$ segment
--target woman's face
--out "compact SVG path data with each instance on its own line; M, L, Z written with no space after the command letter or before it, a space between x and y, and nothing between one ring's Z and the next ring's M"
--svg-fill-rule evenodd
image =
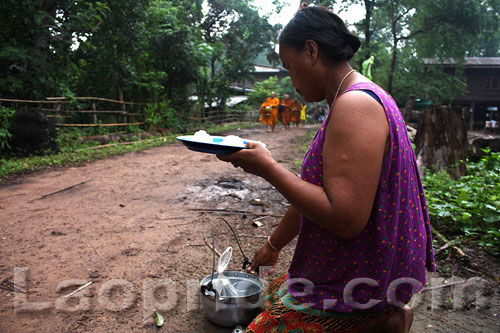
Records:
M293 85L299 94L303 97L306 102L314 102L324 100L324 93L321 92L320 84L318 75L315 75L316 66L312 63L311 58L307 53L306 49L299 51L292 47L280 43L279 50L280 57L284 68L288 70Z

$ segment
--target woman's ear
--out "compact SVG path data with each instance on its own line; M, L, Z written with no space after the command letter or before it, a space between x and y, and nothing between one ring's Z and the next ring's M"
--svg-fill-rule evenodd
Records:
M312 65L313 65L317 62L318 54L319 51L318 46L316 42L312 40L306 40L305 45L305 50L310 60Z

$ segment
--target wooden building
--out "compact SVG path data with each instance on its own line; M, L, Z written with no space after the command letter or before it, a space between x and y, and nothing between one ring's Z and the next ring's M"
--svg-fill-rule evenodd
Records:
M500 57L468 57L465 64L464 75L466 79L467 87L467 91L464 95L455 97L451 104L456 105L466 106L469 108L470 120L470 129L499 128L500 112ZM455 67L454 61L444 62L445 71L453 71ZM426 63L432 63L430 60Z

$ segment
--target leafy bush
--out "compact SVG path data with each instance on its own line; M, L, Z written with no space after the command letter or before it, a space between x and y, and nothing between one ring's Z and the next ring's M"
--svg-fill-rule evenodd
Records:
M249 93L249 97L246 103L256 106L260 106L264 102L266 98L270 96L271 91L275 91L278 97L280 95L280 91L277 89L279 88L277 83L278 79L277 76L273 76L261 82L256 82L253 88L253 92Z
M176 117L174 113L174 109L170 105L170 101L165 102L161 102L150 104L145 108L146 116L146 121L150 126L151 129L163 129L168 128L175 132L183 129L181 125L180 120Z
M0 151L10 148L9 143L10 138L11 139L12 135L9 130L11 121L12 117L13 118L15 111L14 109L3 107L0 106Z
M293 86L290 77L284 77L278 84L278 80L277 76L273 76L261 82L256 82L253 88L253 92L249 93L249 97L246 103L253 106L260 106L264 102L266 98L270 96L271 91L275 91L277 97L281 100L285 94L289 94L292 99L302 99Z
M479 239L479 245L494 255L500 255L500 153L492 153L488 150L484 150L486 154L479 162L467 162L467 175L457 180L451 180L450 176L444 170L434 174L426 169L423 179L424 188L427 196L428 210L433 226L444 232L450 232L456 235L474 236Z

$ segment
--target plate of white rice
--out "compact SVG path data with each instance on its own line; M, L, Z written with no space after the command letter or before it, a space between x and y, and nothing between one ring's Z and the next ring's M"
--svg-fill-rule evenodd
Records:
M224 155L233 153L242 149L249 149L246 146L247 141L235 135L221 136L215 136L209 135L205 130L201 130L192 135L178 136L176 139L182 142L188 149L199 152Z

